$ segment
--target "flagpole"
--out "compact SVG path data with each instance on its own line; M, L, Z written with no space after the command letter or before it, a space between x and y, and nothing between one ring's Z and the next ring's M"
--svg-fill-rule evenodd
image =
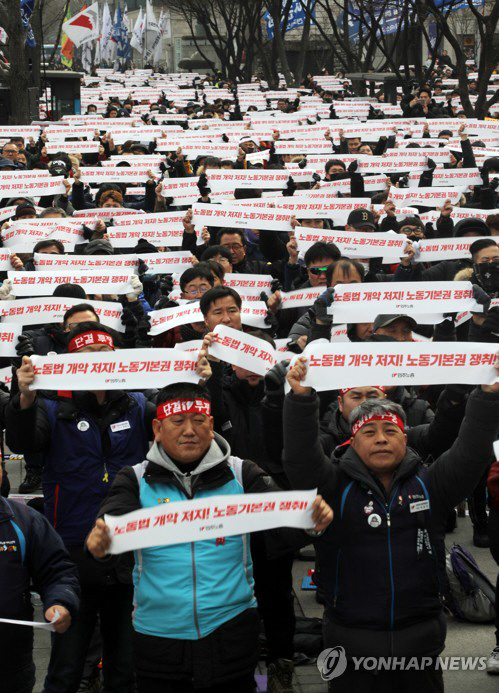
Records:
M147 15L147 0L146 0L145 11L145 25L144 23L145 28L144 35L145 33L144 44L144 50L142 54L142 69L144 69L144 57L147 53L147 26L148 22Z

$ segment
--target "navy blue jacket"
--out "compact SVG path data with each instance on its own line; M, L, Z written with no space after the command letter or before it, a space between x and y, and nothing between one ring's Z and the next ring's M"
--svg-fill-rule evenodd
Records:
M124 467L136 464L144 459L148 449L150 422L154 416L155 408L142 393L109 391L104 406L99 406L93 394L86 392L74 392L72 397L53 400L37 397L33 406L24 410L19 409L19 396L14 397L9 404L6 415L7 440L10 448L19 453L44 452L44 468L42 478L45 515L68 547L82 546L96 519L100 505L107 494L118 471Z
M325 645L343 645L350 656L434 655L443 649L445 632L440 623L441 609L439 597L438 563L447 514L474 489L492 458L492 444L497 438L499 427L499 395L475 389L468 399L465 416L455 443L428 468L423 465L419 456L409 448L394 475L389 493L370 472L352 447L339 448L333 454L333 464L324 453L319 438L318 395L303 396L287 395L284 407L284 468L293 488L316 488L333 509L334 519L322 537L315 541L321 581L326 597L326 615L338 639Z
M71 561L61 539L42 515L33 509L20 503L0 498L0 618L33 621L33 610L30 597L30 583L33 582L33 588L41 595L44 611L55 604L66 606L73 618L78 608L80 592L76 568ZM27 627L0 623L0 671L15 670L31 660L33 637L33 630Z

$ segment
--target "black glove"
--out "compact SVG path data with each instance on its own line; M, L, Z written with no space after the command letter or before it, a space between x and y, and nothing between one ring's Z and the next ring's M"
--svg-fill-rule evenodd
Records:
M351 162L348 167L347 170L348 173L354 173L357 171L358 167L358 162L359 161L355 160Z
M16 352L18 356L30 356L36 353L31 337L22 333L18 338L18 342L15 346Z
M151 322L149 314L145 314L138 322L137 328L137 332L136 347L147 347L151 346L152 342L152 337L148 334L151 328Z
M121 317L121 322L125 327L127 329L131 329L137 326L138 320L130 308L125 306L123 309Z
M265 324L269 327L268 328L272 333L274 336L277 332L278 328L278 321L275 315L275 314L268 310L267 309L267 313L264 319Z
M159 287L162 297L168 297L173 289L174 285L173 276L170 274L167 275L166 274L160 283Z
M407 188L409 183L408 180L408 176L406 175L399 177L399 188Z
M201 197L206 196L211 192L211 190L208 186L208 179L205 173L202 173L199 178L199 179L197 183Z
M308 159L304 158L298 163L298 166L300 169L304 169L307 165L307 160Z
M222 139L224 143L229 142L229 137L224 133L222 136Z
M428 169L432 171L436 168L436 164L434 160L430 158L428 158L427 161L427 165Z
M473 296L476 302L480 305L484 305L484 314L488 312L491 302L491 298L488 293L483 290L479 285L473 283L472 288L473 292Z
M496 190L499 186L499 178L495 177L490 182L489 186L492 190Z
M297 190L297 186L292 177L290 176L287 181L286 188L281 195L286 196L293 196L296 190Z
M170 300L166 294L165 296L161 296L155 304L154 306L154 310L158 310L166 308L175 307L179 306L178 305L175 301Z
M485 319L484 323L482 325L482 330L488 333L490 333L498 337L499 337L499 306L494 306L488 310Z
M275 278L271 280L271 285L270 289L271 293L274 293L283 289L283 287L279 279Z
M316 319L321 321L321 322L329 325L332 324L333 316L327 313L327 309L331 306L334 301L334 288L328 288L318 297L314 303L315 311L316 315Z
M149 269L147 265L143 260L139 258L138 263L138 274L139 278L146 274L148 270Z
M321 178L319 174L315 172L312 175L313 180L316 184L317 183L321 181Z
M265 394L267 401L274 400L274 403L282 403L284 396L284 386L289 365L289 361L285 360L277 363L274 367L270 369L264 377Z

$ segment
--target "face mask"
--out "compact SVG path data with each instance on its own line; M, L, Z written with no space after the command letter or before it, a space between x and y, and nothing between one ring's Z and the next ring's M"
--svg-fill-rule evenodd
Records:
M474 272L478 282L480 285L486 292L491 294L499 291L499 262L493 263L488 263L484 262L482 263L474 263Z

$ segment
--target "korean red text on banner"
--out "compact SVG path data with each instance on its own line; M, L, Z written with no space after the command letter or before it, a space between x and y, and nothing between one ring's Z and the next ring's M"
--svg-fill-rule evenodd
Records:
M483 306L477 304L473 296L472 286L470 282L437 281L433 282L403 282L372 285L355 285L340 284L335 287L334 302L327 312L334 316L335 322L370 322L373 316L380 314L404 314L413 315L417 321L420 314L438 314L463 311L483 312Z
M223 325L217 325L214 330L214 338L209 350L210 355L233 365L238 366L252 373L263 376L276 364L276 351L267 341Z
M355 258L382 257L391 258L395 261L399 260L404 254L407 243L406 239L397 234L388 232L374 233L364 233L353 231L322 230L308 229L297 227L295 234L299 250L304 252L315 243L319 241L336 244L343 256Z
M287 292L281 292L281 309L304 307L312 306L315 301L324 291L324 286L319 287L305 287L301 289L298 289Z
M312 529L311 507L317 492L315 489L307 491L281 491L268 493L215 496L208 498L172 502L148 508L143 508L121 516L104 515L104 520L109 528L112 541L109 553L116 554L161 545L169 545L197 541L213 541L222 536L231 536L280 527L292 527L304 529Z
M54 255L46 253L34 253L34 263L37 270L53 271L62 270L80 270L121 269L125 268L133 271L138 266L138 257L135 255L119 255L115 256L97 255Z
M173 251L175 252L153 253L139 254L137 257L143 261L148 267L147 274L165 274L175 272L180 273L193 266L191 260L193 256L187 251Z
M179 353L172 349L124 349L119 351L62 354L51 356L42 356L34 355L32 359L35 373L35 378L30 390L67 390L69 385L72 390L108 390L161 388L173 383L180 382L199 383L199 377L196 373L197 356L187 353Z
M461 237L457 238L427 240L417 241L414 245L416 253L414 257L414 262L434 262L444 260L450 260L470 257L469 248L471 244L480 239L477 237ZM479 237L489 240L491 237Z
M8 198L27 195L31 197L64 194L66 189L63 184L64 176L55 176L41 177L31 176L20 180L16 177L12 177L10 181L0 180L0 199Z
M460 383L458 384L492 384L498 380L494 366L496 358L495 344L442 342L414 343L335 343L313 342L305 348L303 354L307 359L307 374L302 384L320 391L365 385L366 382L375 382L385 385L411 385Z
M22 325L62 323L65 312L74 306L82 303L81 299L62 297L42 297L0 301L0 316L8 323L18 323ZM119 302L103 301L97 301L85 298L85 303L91 304L102 323L122 333L125 329L121 322L122 307Z
M99 269L99 271L80 271L76 270L70 271L65 270L26 272L8 272L8 277L12 284L12 293L16 296L43 296L52 295L54 289L57 285L70 283L79 284L90 294L124 294L133 291L130 281L133 273L130 269L116 270L109 270Z
M281 210L266 210L243 208L237 206L223 205L214 205L198 203L192 206L194 224L229 228L233 227L263 229L278 231L291 231L291 214Z
M18 338L22 332L22 325L18 324L14 324L2 321L0 324L0 356L5 357L18 356L15 348L18 341Z

